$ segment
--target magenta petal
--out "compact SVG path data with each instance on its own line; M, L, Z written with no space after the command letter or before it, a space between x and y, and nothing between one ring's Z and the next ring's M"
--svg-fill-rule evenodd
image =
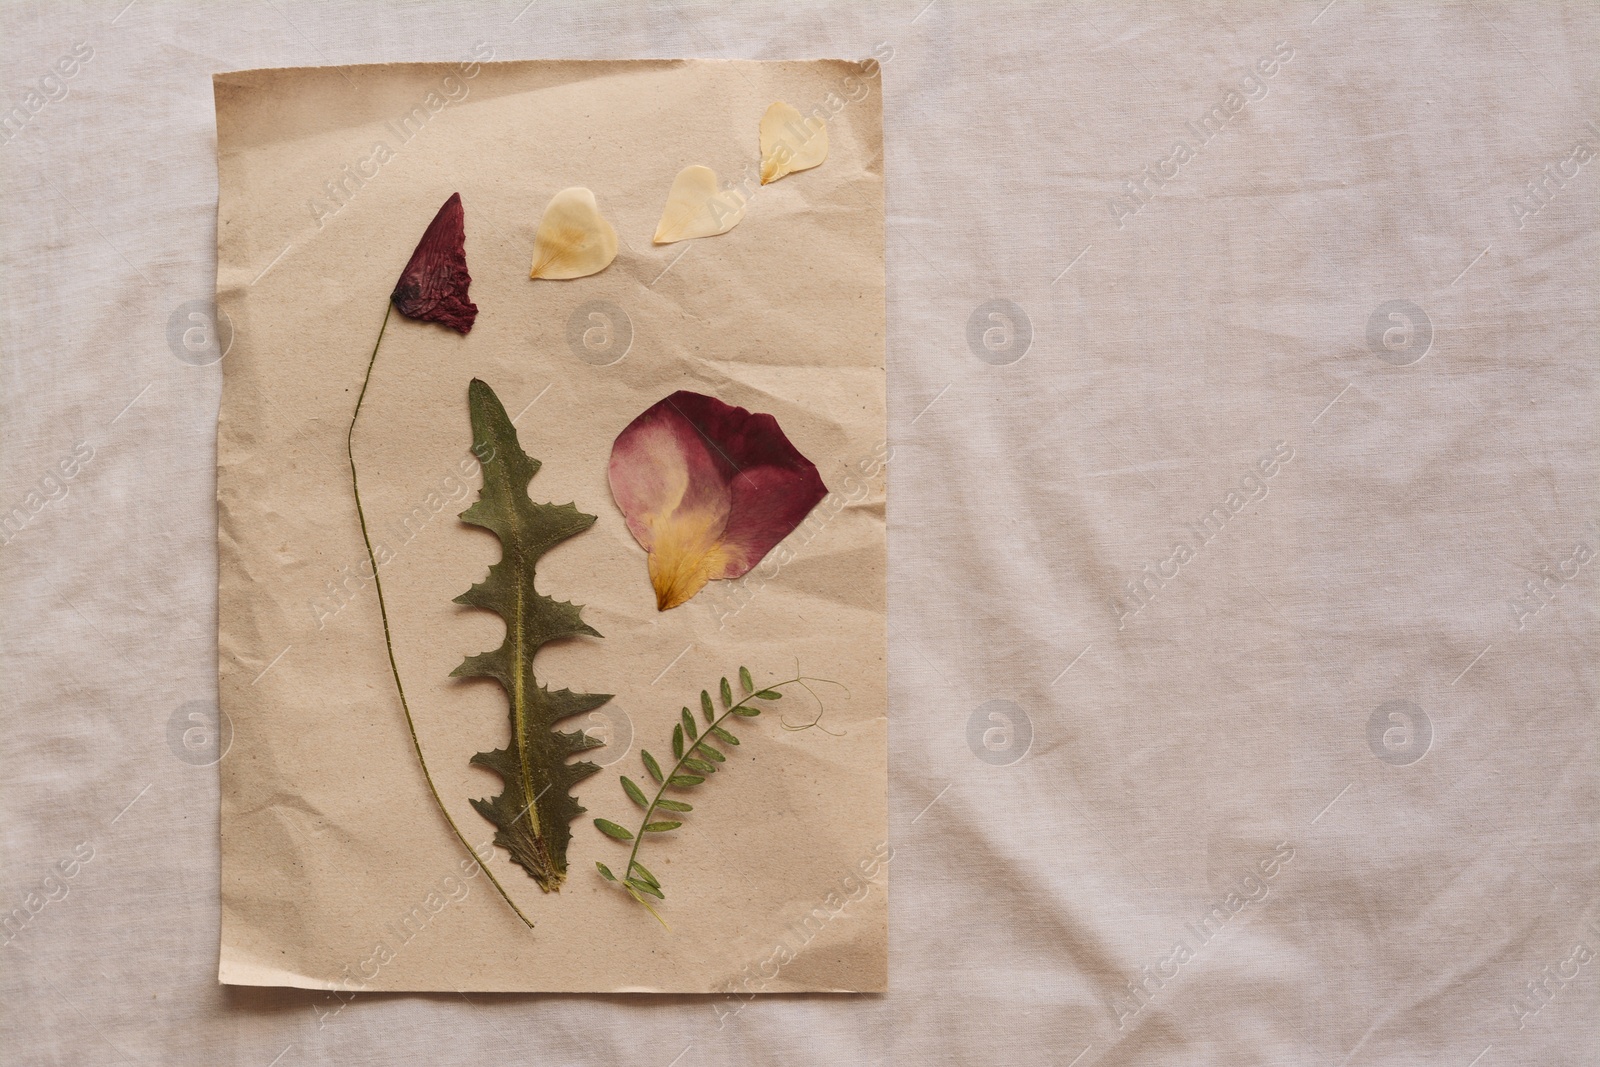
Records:
M815 465L793 447L772 415L751 412L696 393L681 391L666 399L734 471L730 484L732 501L721 540L730 557L721 578L738 578L758 564L766 554L796 528L827 492Z
M751 569L802 521L827 492L814 465L795 449L771 415L751 413L702 394L680 391L655 404L631 423L616 439L610 465L610 480L614 496L637 542L650 553L650 573L661 611L685 602L710 580L739 577Z
M478 310L467 295L471 279L467 268L464 247L464 212L459 193L454 193L439 210L414 251L391 296L392 303L403 315L416 320L437 322L465 334L470 331Z

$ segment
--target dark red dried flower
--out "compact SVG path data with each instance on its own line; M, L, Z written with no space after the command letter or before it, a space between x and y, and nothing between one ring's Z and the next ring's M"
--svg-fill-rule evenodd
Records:
M391 296L393 306L404 315L415 320L436 322L465 334L470 331L478 310L467 295L471 279L467 268L464 247L464 213L459 193L454 193L439 210L414 251Z

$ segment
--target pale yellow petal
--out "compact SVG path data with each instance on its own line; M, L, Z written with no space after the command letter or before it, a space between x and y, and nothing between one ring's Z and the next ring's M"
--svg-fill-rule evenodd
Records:
M818 166L826 159L828 152L828 136L825 122L819 115L805 116L789 104L779 101L769 107L760 122L761 184L768 184L788 174Z
M668 199L654 237L654 244L664 244L725 233L739 223L745 212L745 201L736 191L719 191L716 173L709 167L694 165L685 168L678 173L669 192Z
M617 254L618 240L612 225L601 216L593 193L585 187L570 187L556 194L546 208L536 233L534 255L530 278L571 279L595 274L609 265Z

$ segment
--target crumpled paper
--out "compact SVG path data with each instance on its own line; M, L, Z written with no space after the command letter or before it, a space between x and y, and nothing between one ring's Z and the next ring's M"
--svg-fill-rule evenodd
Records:
M360 990L779 992L884 990L886 981L886 818L884 309L881 111L876 67L849 62L489 62L482 46L457 63L245 71L215 77L219 170L218 307L234 324L218 426L220 692L235 734L222 770L222 982L328 989L330 1012ZM465 395L474 375L495 387L541 470L529 488L535 501L571 502L600 520L540 562L541 590L579 603L603 638L548 646L538 659L541 682L616 696L581 725L609 742L591 755L607 767L581 784L566 887L548 896L490 844L493 829L467 803L501 787L469 757L506 741L506 699L496 686L448 678L459 661L500 641L499 619L452 603L499 555L496 541L455 518L477 494ZM610 442L635 414L679 387L773 414L831 489L806 522L741 582L715 582L687 606L658 614L644 563L605 484ZM594 872L595 860L621 864L627 849L593 831L591 817L637 822L616 774L639 775L638 747L667 751L678 710L743 664L767 682L802 672L841 683L816 687L827 709L818 729L785 731L774 713L745 723L738 753L700 793L683 830L651 839L643 855L666 887L668 931ZM435 807L415 758L385 656L383 630L351 493L344 437L390 289L424 227L451 192L462 194L477 322L470 336L395 318L383 341L354 442L369 525L392 559L381 568L397 659L433 777L457 822L537 926L528 931L493 890ZM608 270L573 282L530 281L526 273L539 211L556 190L588 185L623 244ZM721 237L655 248L650 239L675 173L688 164L710 165L750 202L742 225ZM760 187L756 126L776 99L827 119L832 151L824 166ZM809 722L818 708L796 689L779 705L790 726Z

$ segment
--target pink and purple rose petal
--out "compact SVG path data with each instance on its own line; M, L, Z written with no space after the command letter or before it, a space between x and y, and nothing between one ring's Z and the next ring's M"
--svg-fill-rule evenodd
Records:
M636 541L649 553L649 573L661 612L685 603L711 580L737 578L748 572L798 525L827 492L815 466L791 444L771 414L755 414L699 393L679 391L652 406L626 427L614 443L609 470L611 490Z

